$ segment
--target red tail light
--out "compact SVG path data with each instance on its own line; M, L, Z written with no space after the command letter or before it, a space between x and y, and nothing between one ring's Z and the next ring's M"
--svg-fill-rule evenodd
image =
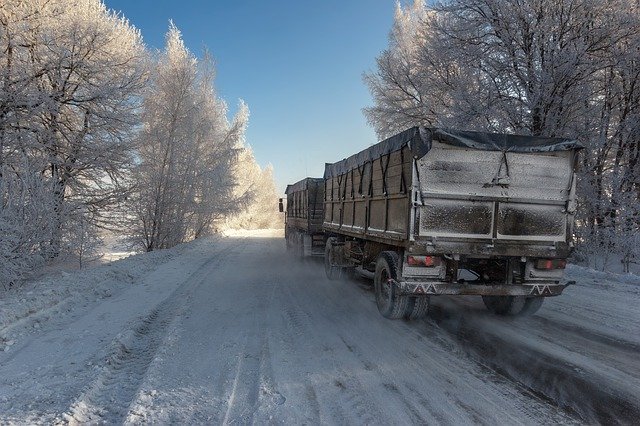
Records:
M566 265L566 259L538 259L535 263L535 268L538 269L544 270L561 269L565 269Z
M413 256L411 255L407 257L407 264L411 266L423 266L430 267L439 266L442 261L440 257L432 256Z

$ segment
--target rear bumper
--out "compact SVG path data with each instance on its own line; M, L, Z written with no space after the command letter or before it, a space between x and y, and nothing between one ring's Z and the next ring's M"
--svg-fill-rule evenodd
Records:
M514 296L543 297L556 296L561 294L567 286L574 284L574 281L570 281L563 284L559 284L555 282L541 282L513 285L482 285L451 283L445 283L438 281L424 282L426 281L394 281L393 283L399 288L402 294L421 295L469 295L492 296Z
M413 247L409 249L409 253L422 254L432 254L455 253L471 257L478 256L487 256L494 257L498 256L529 257L558 258L564 258L568 257L572 250L571 246L565 242L554 242L544 243L529 241L516 241L492 239L465 239L443 238L428 239L424 238L419 238L413 243Z

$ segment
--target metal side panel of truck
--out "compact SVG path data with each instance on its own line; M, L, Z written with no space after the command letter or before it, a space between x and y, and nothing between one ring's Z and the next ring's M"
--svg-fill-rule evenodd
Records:
M410 301L427 295L481 295L489 309L497 313L514 313L525 306L534 312L543 301L532 299L561 294L566 284L563 280L563 270L570 251L575 209L575 165L580 144L573 140L414 127L339 162L325 165L325 206L323 227L330 236L325 253L327 275L331 278L339 271L355 269L373 274L377 297L393 298L386 291ZM397 308L386 316L399 317L403 308Z

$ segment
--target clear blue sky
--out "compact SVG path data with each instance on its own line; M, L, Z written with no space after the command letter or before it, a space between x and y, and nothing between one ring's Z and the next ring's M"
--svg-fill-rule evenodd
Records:
M386 47L395 7L395 0L323 0L319 1L251 0L105 0L106 7L119 11L141 31L146 44L152 48L162 48L170 18L178 26L189 49L200 57L204 45L212 52L217 64L217 89L234 112L239 98L246 100L251 112L247 139L261 165L273 164L278 189L283 191L286 184L307 176L322 176L325 162L335 162L376 142L376 135L366 122L360 109L373 103L361 77L363 72L375 69L375 57Z

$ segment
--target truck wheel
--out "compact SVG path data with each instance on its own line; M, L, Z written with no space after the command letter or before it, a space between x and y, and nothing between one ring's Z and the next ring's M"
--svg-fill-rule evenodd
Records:
M525 316L529 316L533 315L540 309L543 304L545 297L530 297L525 299L525 303L520 315Z
M285 243L287 252L291 253L292 249L292 245L290 232L285 231Z
M295 258L299 258L299 248L298 233L294 231L289 233L287 241L287 248L292 256Z
M404 318L408 320L416 320L424 318L427 314L429 308L430 298L427 296L420 296L418 297L410 297L407 304L407 308L405 312Z
M297 236L295 248L295 255L298 259L299 260L304 260L305 258L304 251L303 238L303 234L298 232Z
M334 245L337 241L336 237L331 237L327 239L325 247L324 266L326 277L330 280L336 280L340 278L341 268L336 265L336 255Z
M377 257L374 280L376 302L379 312L385 317L391 319L398 319L404 317L406 312L409 300L408 296L399 294L399 288L392 282L398 279L398 267L399 259L397 253L390 251L384 251Z
M523 309L525 302L525 296L482 296L483 301L488 310L493 313L498 315L509 316L518 315Z
M300 255L302 259L302 260L306 260L308 254L305 250L305 237L309 237L307 235L303 234L301 234L300 243Z

